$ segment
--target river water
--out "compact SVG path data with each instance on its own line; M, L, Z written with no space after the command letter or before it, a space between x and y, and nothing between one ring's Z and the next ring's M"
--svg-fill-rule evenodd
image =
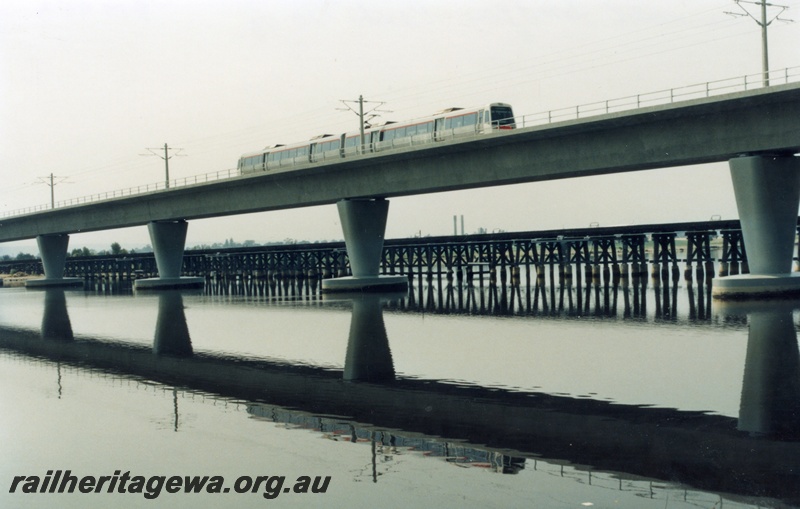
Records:
M5 507L678 507L792 507L800 502L800 356L796 338L798 303L720 304L710 299L707 287L682 283L673 286L513 289L418 286L405 295L319 297L313 294L275 297L255 286L211 285L204 291L145 293L99 284L83 290L0 289L0 506ZM185 493L186 477L207 478L199 493ZM76 477L72 494L65 478Z

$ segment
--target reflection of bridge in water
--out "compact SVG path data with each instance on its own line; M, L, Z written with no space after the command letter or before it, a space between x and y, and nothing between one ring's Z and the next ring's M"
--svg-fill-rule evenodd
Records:
M422 435L444 441L473 444L477 448L520 458L548 458L608 471L684 483L700 489L748 495L756 493L800 502L800 474L795 467L800 450L800 366L792 308L740 309L733 314L750 313L751 323L739 419L695 412L630 405L556 395L519 392L395 376L380 296L353 297L351 325L344 371L193 351L181 293L166 292L158 296L158 318L152 348L100 341L75 334L71 329L64 290L47 290L41 331L0 328L0 348L15 354L145 379L165 384L317 416L336 415L347 421L372 424L353 426Z
M687 280L638 276L604 280L572 281L563 277L555 284L555 277L548 283L544 277L533 280L531 286L489 281L468 285L435 278L419 277L414 279L407 294L386 304L387 309L402 311L448 314L542 316L563 316L567 317L596 316L632 318L647 317L649 309L657 319L673 320L683 313L688 320L710 320L712 307L711 292L708 285ZM211 296L243 296L247 298L281 301L315 301L321 299L318 287L308 280L293 278L269 281L256 279L222 278L211 280L204 291ZM94 289L101 292L125 290L126 285L94 283Z

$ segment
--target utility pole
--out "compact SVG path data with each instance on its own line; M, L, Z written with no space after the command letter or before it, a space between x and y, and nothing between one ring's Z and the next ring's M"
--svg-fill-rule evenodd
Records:
M54 202L54 186L61 183L65 183L67 177L59 177L55 176L51 173L48 177L38 177L37 183L42 183L47 185L50 187L51 203L51 209L55 209ZM57 182L56 179L60 179Z
M184 149L180 148L170 148L166 142L162 148L145 148L151 153L147 154L141 154L139 155L147 156L154 155L161 158L165 161L165 185L166 189L170 189L169 166L169 159L175 156L184 156L187 154L179 154ZM168 154L172 150L177 151L172 155ZM155 151L160 151L163 150L163 155Z
M347 108L337 108L341 111L352 111L359 116L360 122L360 138L361 152L362 154L366 152L366 148L365 129L371 127L369 123L372 119L379 116L379 113L391 113L391 111L377 109L386 103L385 102L377 101L365 101L362 94L357 100L340 100ZM364 103L374 103L376 105L365 113L364 108ZM358 109L356 110L352 104L358 103ZM364 118L366 114L368 117Z
M737 5L745 14L726 11L726 14L737 16L747 16L751 18L761 27L762 39L762 77L763 86L767 87L770 85L769 78L768 38L767 33L767 28L773 21L777 20L790 22L793 20L781 19L780 15L790 7L786 6L769 3L765 0L753 1L755 0L734 0ZM742 5L743 3L755 5L760 7L760 19L755 16ZM773 7L781 9L772 19L767 20L767 7Z

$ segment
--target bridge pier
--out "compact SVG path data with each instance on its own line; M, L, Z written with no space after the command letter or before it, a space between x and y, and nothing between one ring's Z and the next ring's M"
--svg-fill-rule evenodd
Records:
M759 298L800 293L800 274L792 274L793 247L797 228L798 207L800 203L800 158L792 156L749 156L731 159L729 163L750 273L719 278L713 285L713 295L717 298Z
M41 235L37 236L37 241L45 275L45 278L41 279L30 280L26 282L26 287L83 286L83 280L79 278L63 278L69 240L69 235L65 234L52 234L50 235Z
M406 276L383 276L379 274L389 202L384 199L340 200L337 205L353 276L322 280L322 292L350 291L398 291L407 289L408 281Z
M180 273L182 265L186 234L188 227L188 222L182 221L156 221L148 223L148 228L159 274L158 278L139 279L134 282L134 289L167 289L204 287L204 279L200 277L181 277Z

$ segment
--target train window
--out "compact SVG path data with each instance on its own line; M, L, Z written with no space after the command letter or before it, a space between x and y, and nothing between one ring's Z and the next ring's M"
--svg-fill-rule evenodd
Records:
M460 117L456 117L452 118L452 128L454 129L462 127L464 118L463 116L458 116Z
M463 124L464 126L468 126L475 125L477 121L477 114L475 113L471 113L473 114L466 115L462 117L463 119Z
M491 109L491 119L493 124L497 126L507 126L514 127L514 122L513 115L512 111L510 107L502 106L493 106Z
M396 129L391 129L383 132L382 141L390 141L394 139L396 134Z
M418 134L423 134L428 133L433 131L433 122L429 122L427 123L421 124L417 126L417 130Z

